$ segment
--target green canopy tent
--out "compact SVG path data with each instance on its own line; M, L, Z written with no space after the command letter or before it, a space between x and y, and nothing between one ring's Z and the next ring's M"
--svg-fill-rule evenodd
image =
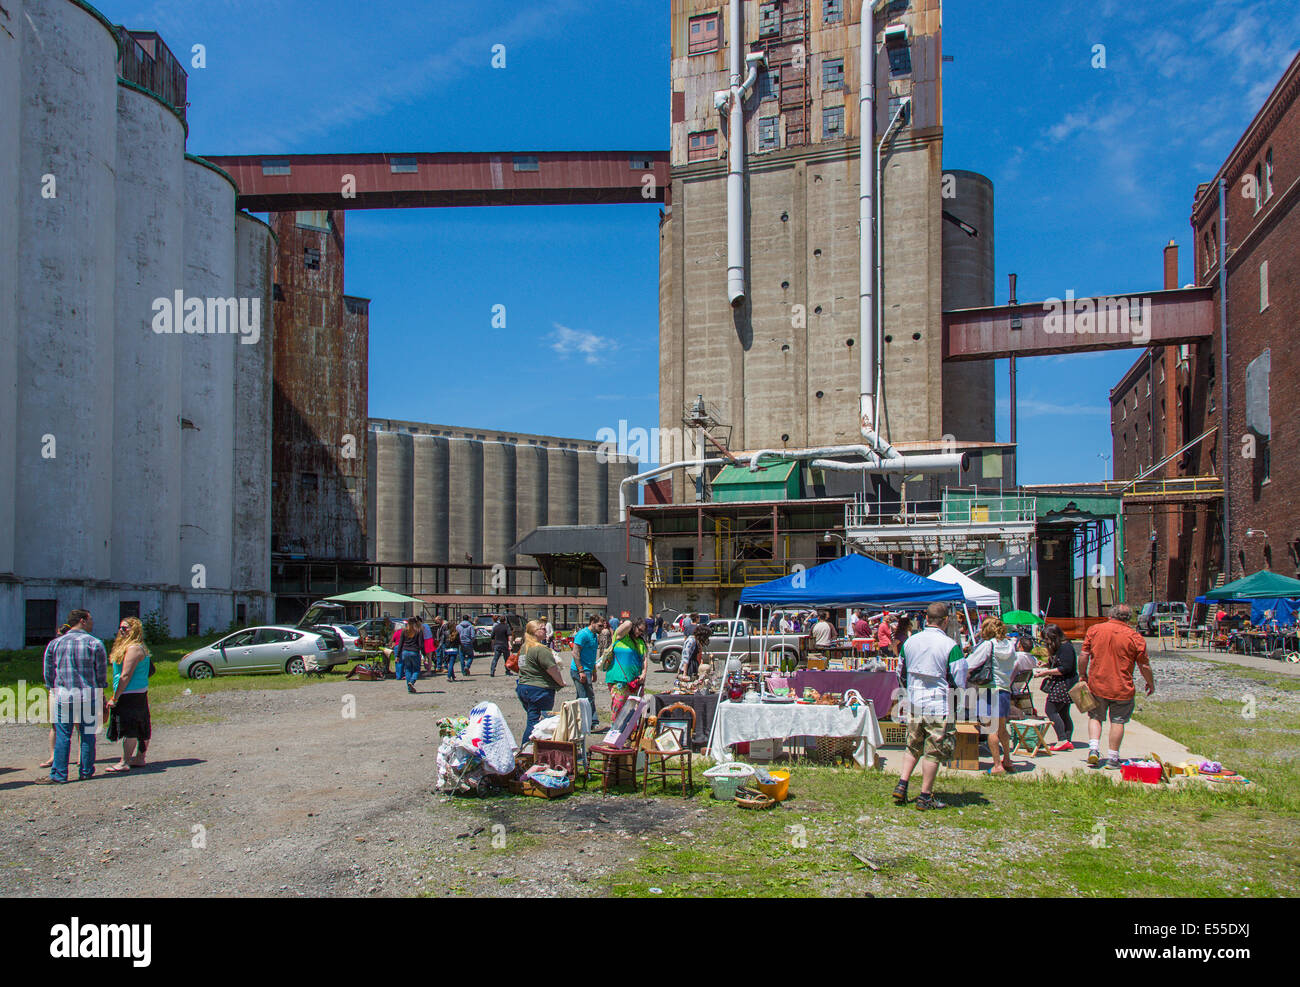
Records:
M1226 584L1204 594L1206 599L1212 601L1235 601L1255 599L1270 599L1300 597L1300 581L1266 569Z
M337 595L325 598L331 601L344 603L409 604L415 604L423 606L425 601L412 597L386 590L380 584L375 584L366 589Z

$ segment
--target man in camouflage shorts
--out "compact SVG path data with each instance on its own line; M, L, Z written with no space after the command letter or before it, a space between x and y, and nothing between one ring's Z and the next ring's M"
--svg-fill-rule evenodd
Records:
M961 648L942 630L949 616L946 604L935 602L927 608L925 629L909 637L904 644L902 665L907 686L908 714L907 750L903 758L900 779L892 794L896 804L906 804L909 780L918 762L922 763L922 789L915 805L921 810L944 808L945 804L934 798L933 789L939 766L951 759L955 740L955 724L949 710L947 673L949 664L962 657Z

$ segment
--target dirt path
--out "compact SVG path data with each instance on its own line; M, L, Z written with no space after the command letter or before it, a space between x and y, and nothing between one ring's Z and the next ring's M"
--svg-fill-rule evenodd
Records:
M339 677L287 691L230 691L179 699L174 706L218 721L156 728L149 768L115 776L102 773L121 749L100 739L95 779L54 788L33 785L48 742L45 727L4 726L0 773L0 895L310 895L400 895L481 890L499 894L598 893L609 874L626 863L642 839L687 828L700 811L672 801L578 795L555 802L511 797L475 803L434 794L438 718L462 714L483 697L499 703L517 737L525 720L510 678L488 678L485 668L467 681L421 680L418 695L408 695L400 682L346 682ZM347 695L355 696L356 718L342 716Z

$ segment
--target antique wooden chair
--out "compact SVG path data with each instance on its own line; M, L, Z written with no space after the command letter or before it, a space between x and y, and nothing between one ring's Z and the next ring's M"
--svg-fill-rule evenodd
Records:
M643 795L648 795L648 786L652 777L661 780L661 790L665 790L671 774L676 773L682 787L683 797L689 797L693 792L693 756L691 745L695 727L695 710L687 704L677 702L662 709L654 720L654 728L646 734L648 742L643 744L645 760L644 771ZM656 745L660 738L667 736L671 731L679 737L681 747L677 750L662 750Z

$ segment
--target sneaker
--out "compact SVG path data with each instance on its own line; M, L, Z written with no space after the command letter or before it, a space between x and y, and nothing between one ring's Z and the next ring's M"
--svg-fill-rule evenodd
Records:
M58 781L49 776L41 776L34 780L33 784L42 785L49 785L66 784L66 782Z
M923 811L947 808L946 804L935 798L932 794L922 793L916 800L915 804L917 809Z
M1103 766L1106 770L1120 770L1122 767L1122 761L1117 757L1115 758L1107 758Z
M900 781L893 790L892 794L895 804L900 805L906 804L908 796L908 783Z
M1100 757L1099 752L1095 749L1090 749L1087 760L1088 768L1098 768L1100 763Z

